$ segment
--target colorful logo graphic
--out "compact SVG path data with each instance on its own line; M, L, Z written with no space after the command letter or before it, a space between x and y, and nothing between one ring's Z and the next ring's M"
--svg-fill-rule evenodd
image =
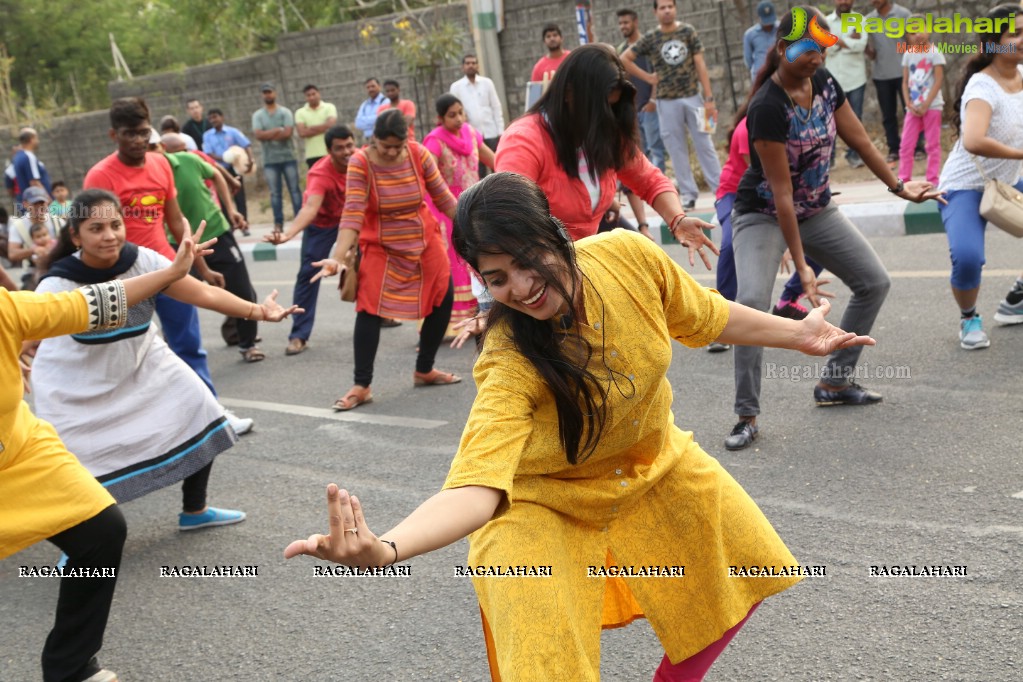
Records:
M807 11L801 7L796 7L792 10L793 26L792 31L782 39L793 43L786 50L785 54L789 62L793 62L803 54L812 50L823 54L825 49L837 43L838 37L824 30L818 23L818 15L814 14L813 18L808 21Z

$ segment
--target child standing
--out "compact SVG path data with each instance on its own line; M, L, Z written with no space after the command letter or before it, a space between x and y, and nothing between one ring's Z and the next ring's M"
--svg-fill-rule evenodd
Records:
M913 151L922 128L925 137L927 157L926 179L933 184L938 184L941 161L941 121L944 102L941 90L945 61L943 53L937 52L929 41L929 33L907 33L908 48L903 57L902 66L903 72L902 89L906 110L900 149L899 176L904 182L911 179L913 167Z

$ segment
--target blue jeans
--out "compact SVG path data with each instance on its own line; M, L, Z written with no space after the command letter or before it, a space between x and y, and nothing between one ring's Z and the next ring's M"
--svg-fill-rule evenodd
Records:
M202 345L198 314L195 306L181 302L161 293L156 296L155 307L166 342L173 352L191 368L216 396L207 361L207 354Z
M320 281L310 283L310 279L320 268L313 267L312 263L329 257L337 239L338 231L337 225L331 228L309 225L303 232L301 252L301 264L294 288L293 304L305 309L304 313L294 315L289 340L297 338L306 342L309 338L314 324Z
M665 147L661 138L659 120L657 111L647 112L639 111L638 118L642 149L653 165L660 169L662 173L666 173L665 161L666 157Z
M296 160L283 162L264 164L264 176L270 190L272 211L275 225L284 225L282 194L282 176L287 185L293 209L295 216L301 210L302 198L300 189Z
M865 93L865 83L864 85L845 93L850 106L858 118L862 120L863 105ZM851 149L847 149L845 156L847 161L852 162L860 158L858 153Z
M948 240L952 267L951 274L951 286L958 290L970 290L980 286L982 268L985 263L985 238L986 222L979 214L979 207L983 193L982 190L951 190L946 193L947 204L938 206ZM1018 180L1015 185L1016 190L1023 191L1023 180Z

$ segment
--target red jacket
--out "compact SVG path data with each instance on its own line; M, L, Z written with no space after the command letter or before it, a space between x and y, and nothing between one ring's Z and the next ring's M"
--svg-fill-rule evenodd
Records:
M576 240L596 233L602 216L609 208L616 194L618 179L651 206L655 197L664 192L676 192L673 183L648 161L641 152L616 171L608 171L600 179L600 195L596 209L592 209L590 194L581 179L569 178L559 163L553 141L539 115L533 114L518 119L502 134L496 157L496 170L516 172L535 181L548 197L552 214L563 222L572 238Z

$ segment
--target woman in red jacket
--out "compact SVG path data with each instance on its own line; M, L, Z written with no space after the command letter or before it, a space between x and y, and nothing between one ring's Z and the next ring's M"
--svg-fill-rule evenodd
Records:
M715 253L716 249L703 232L710 224L686 216L673 183L647 160L637 143L635 88L628 80L618 57L607 46L592 44L573 50L558 69L548 89L526 115L513 123L503 134L496 156L496 170L515 172L535 181L548 197L552 215L561 220L573 240L596 234L600 220L614 202L618 179L655 209L670 227L673 235L689 247L691 265L698 253L709 270L710 266L704 247Z

